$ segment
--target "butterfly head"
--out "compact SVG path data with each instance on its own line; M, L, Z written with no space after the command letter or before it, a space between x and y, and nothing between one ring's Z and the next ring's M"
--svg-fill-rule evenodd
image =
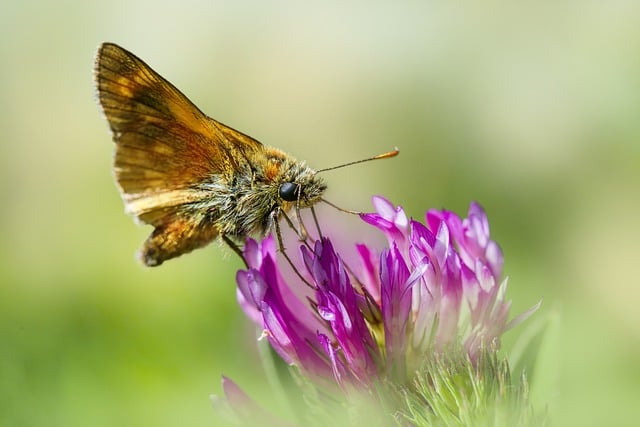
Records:
M274 160L271 174L273 175L272 180L274 191L277 190L277 198L282 209L286 211L292 207L303 208L309 207L320 201L322 195L327 187L325 181L317 175L316 171L307 166L304 162L298 161L277 149L268 149L271 155L270 159ZM267 175L270 172L267 167Z

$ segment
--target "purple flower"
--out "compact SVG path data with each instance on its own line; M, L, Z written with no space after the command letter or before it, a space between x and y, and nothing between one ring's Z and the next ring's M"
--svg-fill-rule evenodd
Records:
M298 368L303 375L322 385L337 385L347 394L352 390L374 390L376 384L386 380L405 385L429 354L445 352L450 346L463 345L471 361L475 360L483 347L498 346L501 335L533 313L539 304L509 322L510 301L504 301L507 281L501 277L503 258L500 248L490 237L488 220L480 205L472 202L466 219L448 211L429 210L424 223L408 218L403 210L381 197L373 197L376 212L360 215L364 221L382 231L389 245L381 250L360 244L354 246L355 258L337 254L329 238L301 244L299 257L290 252L298 271L309 284L290 272L289 265L278 258L273 236L258 242L248 239L243 253L249 269L237 272L239 303L250 319L259 326L275 351L289 364ZM344 259L357 259L357 265L346 266Z

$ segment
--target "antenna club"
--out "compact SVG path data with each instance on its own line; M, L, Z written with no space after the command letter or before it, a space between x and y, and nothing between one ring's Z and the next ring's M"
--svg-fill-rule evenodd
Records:
M384 159L394 157L399 154L399 149L395 146L394 150L372 157L350 162L336 166L320 169L315 172L317 173L337 169L345 167L374 160Z
M393 148L395 149L389 152L378 155L371 159L371 160L378 159L382 159L389 158L397 156L400 152L398 148L396 147Z

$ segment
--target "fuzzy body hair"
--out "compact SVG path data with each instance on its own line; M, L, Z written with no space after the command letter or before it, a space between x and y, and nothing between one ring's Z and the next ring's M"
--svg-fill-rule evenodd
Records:
M208 222L216 228L219 233L238 239L242 239L249 235L263 237L272 231L281 213L289 211L298 202L289 202L282 199L279 193L281 185L285 183L294 183L300 190L298 208L309 207L318 202L326 187L324 180L317 176L314 170L277 149L266 146L264 152L257 152L237 173L226 175L213 175L210 181L199 185L199 190L210 195L197 204L207 212Z

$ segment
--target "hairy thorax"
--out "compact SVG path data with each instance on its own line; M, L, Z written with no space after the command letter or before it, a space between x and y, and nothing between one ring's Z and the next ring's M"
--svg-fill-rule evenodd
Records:
M205 206L208 218L222 234L241 238L247 235L264 236L271 231L282 214L297 206L301 208L309 207L319 201L326 188L324 180L317 176L314 170L279 150L265 147L264 152L257 153L254 158L240 166L232 175L213 175L209 182L201 184L200 189L206 191L210 194ZM281 185L288 183L296 185L296 201L284 201L280 194Z

